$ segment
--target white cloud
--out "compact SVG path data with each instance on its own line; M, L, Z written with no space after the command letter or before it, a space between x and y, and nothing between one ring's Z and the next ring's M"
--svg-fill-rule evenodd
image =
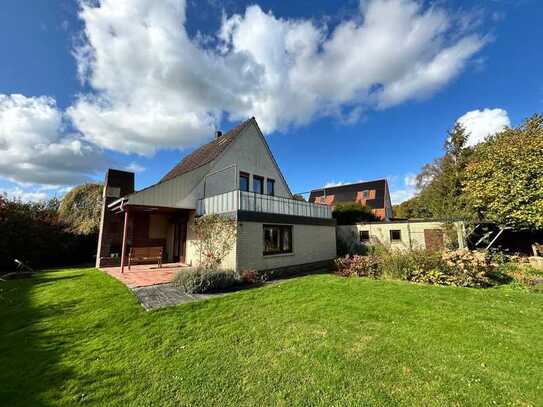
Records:
M473 146L483 141L489 136L494 134L502 130L506 127L510 127L511 123L506 111L500 108L488 109L469 111L456 120L464 127L469 134L467 145L469 146Z
M390 192L392 204L399 204L405 201L410 199L416 195L417 191L416 185L417 187L416 175L411 173L407 173L403 178L403 184L400 186L390 184L391 191Z
M74 184L87 179L89 175L104 167L106 163L100 151L83 140L78 136L65 131L63 117L63 113L57 108L54 99L47 97L26 97L22 95L0 95L0 176L11 181L23 184L37 184L59 185Z
M416 193L416 190L412 188L405 188L407 189L403 189L395 190L390 192L391 200L393 205L400 204L403 202L408 200L414 197Z
M98 5L94 2L83 2L80 16L85 24L84 40L75 52L81 78L89 83L94 90L92 94L82 95L68 113L87 140L102 147L128 153L152 154L157 148L190 146L209 136L225 115L232 120L241 120L254 115L265 132L306 124L316 117L326 115L339 117L344 123L356 120L366 109L377 108L382 109L413 99L424 97L438 90L459 74L471 57L483 47L485 40L475 33L464 32L455 17L439 6L425 7L417 0L370 0L361 2L360 14L343 21L331 31L311 20L278 18L255 5L248 7L244 14L226 15L214 41L203 42L189 38L185 26L185 2L181 0L102 0Z
M146 169L145 167L141 165L136 162L131 162L127 167L126 165L126 170L131 172L138 173L145 171Z
M417 178L415 174L410 173L404 176L404 184L409 187L416 187L417 183Z
M26 191L18 187L2 191L2 195L7 195L8 199L20 200L26 202L30 201L35 202L42 201L48 199L48 194L44 191Z
M360 179L360 180L348 182L338 181L331 181L327 182L324 186L324 188L331 188L333 187L346 185L364 182L366 181Z

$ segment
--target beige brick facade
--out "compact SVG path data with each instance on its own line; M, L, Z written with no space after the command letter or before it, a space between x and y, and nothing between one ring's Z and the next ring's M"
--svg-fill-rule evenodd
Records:
M333 259L336 255L336 235L335 226L303 225L293 223L292 240L293 253L274 255L263 255L264 248L263 227L264 223L243 221L238 223L238 232L235 246L226 259L222 263L222 268L242 270L247 269L265 270L323 261ZM189 218L187 236L187 264L197 265L200 260L200 255L194 244L195 237L191 227L194 220L194 214Z
M335 226L302 225L298 224L293 224L292 240L293 253L267 256L263 255L264 248L263 233L263 227L264 223L256 222L240 222L237 245L237 265L240 270L248 268L259 270L264 270L281 267L286 267L296 265L316 262L333 259L336 255L336 243Z

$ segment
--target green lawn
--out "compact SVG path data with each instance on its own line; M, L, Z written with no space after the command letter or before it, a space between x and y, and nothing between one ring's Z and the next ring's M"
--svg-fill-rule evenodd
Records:
M39 274L34 280L0 282L0 406L81 404L104 405L355 405L543 405L543 295L523 292L507 288L483 290L421 286L406 283L342 278L331 275L308 276L273 285L150 313L144 311L132 294L120 283L94 269L73 269Z

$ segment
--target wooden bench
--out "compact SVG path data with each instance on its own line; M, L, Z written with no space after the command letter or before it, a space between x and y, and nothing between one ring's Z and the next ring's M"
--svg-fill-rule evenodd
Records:
M159 268L162 266L163 247L131 247L129 252L128 263L128 268L130 271L130 267L134 262L151 261L151 260L156 261Z

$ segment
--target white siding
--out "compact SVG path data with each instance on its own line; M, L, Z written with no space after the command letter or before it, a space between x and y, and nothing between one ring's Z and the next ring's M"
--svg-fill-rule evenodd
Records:
M211 164L208 164L175 178L135 193L129 196L129 203L132 205L137 205L158 206L178 208L195 209L199 198L203 196L203 185L202 181L204 177L209 170Z
M250 174L250 189L252 192L253 180L253 175L257 175L265 178L264 183L264 189L266 193L266 179L271 177L275 182L275 195L281 197L292 197L289 189L273 159L264 139L255 125L251 124L242 131L221 157L215 161L209 175L206 180L206 197L219 194L231 190L238 189L238 173L242 171Z

